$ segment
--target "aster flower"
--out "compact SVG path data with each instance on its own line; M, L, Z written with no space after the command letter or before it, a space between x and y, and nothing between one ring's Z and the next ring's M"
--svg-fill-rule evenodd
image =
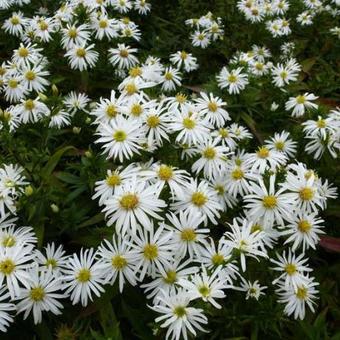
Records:
M136 48L131 48L130 46L123 44L118 44L118 47L114 49L113 48L109 49L110 57L109 61L115 66L117 65L119 69L129 69L134 66L138 63L138 61L137 57L132 54L138 51L137 50Z
M204 314L202 309L198 309L193 307L189 307L190 299L184 291L180 290L176 295L167 295L165 293L158 297L158 303L150 308L157 312L163 314L155 319L156 322L163 322L161 325L162 328L169 327L165 336L168 339L178 340L182 337L187 340L187 328L195 337L196 335L195 328L204 332L201 324L207 324L208 320Z
M102 285L104 281L103 276L103 266L96 262L95 257L95 253L93 247L85 250L81 249L79 258L75 253L69 258L63 271L64 286L65 294L69 295L73 305L77 303L81 302L82 306L87 306L89 298L92 302L92 292L98 297L104 292Z
M253 281L255 282L244 280L246 279L242 278L241 287L238 287L234 288L234 289L246 292L246 300L250 299L248 298L253 298L257 300L258 300L261 295L265 295L266 294L262 291L269 287L265 286L260 286L259 281L257 280Z
M234 70L229 71L226 67L223 67L218 76L217 75L218 86L222 89L227 88L230 95L231 94L239 94L245 87L248 83L248 78L246 73L241 73L243 69L240 67Z
M16 311L16 306L12 303L4 302L2 301L7 301L10 297L9 291L8 293L7 290L6 286L5 286L0 289L0 331L5 333L6 331L7 333L7 329L14 320L10 313Z
M68 257L69 256L65 255L66 251L64 250L62 245L56 246L54 242L51 242L44 247L44 251L36 250L35 253L36 259L35 257L35 262L40 266L40 270L45 271L51 270L50 271L55 274L59 274L60 272L66 265Z
M284 153L287 157L292 157L295 155L297 142L296 142L289 138L290 135L289 132L283 131L280 133L275 133L273 137L272 137L268 140L265 141L265 145L269 150L273 150Z
M105 201L105 207L103 211L108 218L108 225L115 223L116 232L122 233L122 235L127 233L131 235L135 234L138 223L149 231L151 227L151 217L159 220L163 219L159 214L166 205L164 201L158 198L159 191L154 185L149 185L144 181L138 181L134 175L129 181L125 181L121 186L119 186L113 196Z
M299 117L304 115L306 109L317 109L318 105L312 102L313 101L317 99L318 97L311 93L305 93L305 94L297 96L298 97L292 97L286 102L285 107L287 111L293 109L292 114L293 117Z
M164 73L163 73L161 82L162 84L162 90L165 91L173 91L177 88L176 87L181 85L181 76L179 70L170 66L166 68L165 67Z
M70 65L72 69L77 69L81 71L86 70L89 68L93 68L95 65L97 61L99 54L98 52L94 50L94 44L87 46L86 47L86 43L81 44L83 45L75 45L69 48L65 55L69 60Z

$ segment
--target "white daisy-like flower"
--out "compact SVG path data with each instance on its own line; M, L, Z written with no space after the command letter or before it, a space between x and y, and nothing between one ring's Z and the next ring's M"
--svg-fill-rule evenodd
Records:
M243 278L242 277L241 287L238 287L234 288L234 289L246 292L246 300L250 299L248 298L253 298L257 300L258 300L261 295L265 295L266 294L262 291L269 287L265 286L260 286L259 282L260 281L256 280L254 282L246 280Z
M134 266L136 261L135 256L131 251L131 247L126 240L117 235L117 237L113 236L112 243L105 239L98 249L97 254L98 261L103 264L103 277L105 277L105 281L110 284L113 285L118 278L119 285L119 291L122 292L124 286L126 280L133 286L135 286L137 282L136 279L136 275L134 271Z
M216 192L210 187L208 182L204 181L204 180L198 183L197 180L192 179L187 185L185 190L178 192L174 198L175 202L171 204L171 209L175 211L183 211L194 214L199 214L203 216L205 225L207 224L208 220L214 224L218 224L217 220L220 216L219 212L222 208L219 202Z
M314 278L307 277L305 283L299 285L296 290L292 287L288 287L282 286L276 291L279 296L279 303L286 303L284 310L285 314L290 315L294 315L294 319L304 319L306 311L306 303L312 312L314 312L314 306L317 292L319 291L315 288L320 283L314 282Z
M10 299L10 295L7 290L6 286L5 286L0 289L0 331L5 333L6 331L7 333L7 329L14 320L10 312L12 312L16 311L16 307L13 303L5 302L2 301L8 301L9 297Z
M196 57L193 57L191 53L187 53L187 52L183 50L177 52L170 55L170 60L174 65L180 69L183 65L183 67L186 72L190 72L197 69L198 68L197 59Z
M203 242L210 230L206 228L198 228L204 221L204 217L198 214L194 214L191 212L186 212L180 211L177 217L174 213L166 215L168 220L171 224L165 224L165 229L170 231L173 233L171 241L173 245L174 252L176 257L183 258L187 255L192 259L200 254L200 249L199 245Z
M287 157L291 157L295 156L297 143L288 137L290 136L289 132L283 131L280 133L275 133L273 137L272 137L268 140L265 141L265 145L269 150L273 150L284 153Z
M135 273L139 273L139 280L142 281L146 275L150 276L154 279L157 272L158 272L166 276L165 269L173 259L173 246L170 241L172 237L172 232L166 231L161 224L156 231L151 221L148 230L144 229L138 228L138 233L134 234L133 238L127 243L132 247L131 251L135 259Z
M79 258L75 252L67 261L65 269L63 269L64 288L67 295L69 295L73 305L77 303L81 302L82 306L87 306L89 298L92 302L92 292L98 297L104 292L102 285L104 282L103 273L104 273L102 265L95 261L95 253L93 247L85 250L81 249Z
M29 227L21 227L19 228L12 224L6 227L1 224L0 235L0 247L6 248L10 248L19 245L34 245L37 241L33 228Z
M164 201L158 198L159 190L154 185L150 185L143 181L137 180L135 175L131 180L125 181L122 185L118 187L113 196L105 201L105 207L103 211L108 218L107 224L111 225L115 223L115 228L117 233L133 235L135 234L138 224L150 231L151 227L151 217L159 220L163 219L159 214L166 205Z
M118 66L119 69L129 69L138 64L138 59L133 53L137 53L137 49L124 44L118 44L118 47L114 49L114 48L109 49L110 57L109 61L115 66Z
M15 106L14 110L17 111L17 115L20 116L21 121L26 124L27 123L32 122L34 123L49 115L50 111L48 107L44 103L40 101L39 97L35 98L37 99L30 99L22 100L21 103Z
M65 55L68 59L71 67L73 69L77 69L81 71L86 70L89 68L93 68L95 65L97 61L99 54L94 48L94 44L92 44L88 46L87 47L85 42L81 45L75 45L69 48Z
M164 91L173 91L175 90L177 86L181 86L181 76L179 70L170 66L166 68L165 67L164 73L163 73L161 82L162 84L162 88L160 88Z
M44 252L40 251L41 250L36 250L35 255L36 255L35 262L40 266L40 270L46 271L50 270L57 275L65 266L69 255L65 255L66 251L64 250L62 245L56 246L54 242L50 242L44 249Z
M82 46L86 44L89 39L90 41L90 35L89 26L86 24L82 24L78 26L69 24L67 24L66 28L62 28L61 31L62 35L61 44L64 49L69 49L75 46Z
M29 287L21 289L20 294L16 299L20 300L17 305L17 312L20 313L24 312L24 319L26 319L31 312L33 313L34 323L37 324L42 322L42 312L51 312L55 315L60 315L63 307L61 303L57 300L68 297L64 294L58 293L62 288L62 276L56 277L51 270L40 272L38 266L33 267L28 272L30 278Z
M310 247L314 249L319 241L320 239L319 235L326 233L322 230L323 226L321 225L324 221L322 219L317 217L317 213L307 213L299 212L296 214L290 216L292 217L288 219L289 224L287 224L285 230L281 231L281 235L287 235L288 237L284 244L292 243L292 250L295 251L301 244L303 252Z
M285 107L287 111L289 111L293 108L292 115L294 117L300 117L304 115L307 108L308 109L317 109L318 105L312 102L318 98L318 97L311 93L306 93L302 95L298 95L297 97L290 97L288 101L286 102Z
M197 30L191 35L192 45L196 47L200 47L204 49L209 45L211 41L210 38L210 34L207 32L205 32Z
M246 86L249 83L247 74L246 73L242 73L243 69L242 67L238 67L237 69L231 70L230 71L225 67L224 66L217 77L218 85L221 89L227 88L230 95L231 94L239 94Z
M72 116L78 111L82 111L87 112L86 108L88 104L90 101L89 97L84 93L78 93L74 91L72 91L63 99L63 103L69 111Z
M118 158L121 163L125 159L130 159L135 154L140 154L139 150L143 147L141 145L144 140L144 130L141 131L141 125L136 121L131 118L125 118L119 115L107 123L100 123L97 129L97 133L100 137L94 143L103 143L102 148L104 149L103 153L107 154L107 158L112 158L116 159Z
M251 193L243 197L245 204L246 202L245 209L247 209L247 215L249 215L250 219L255 220L262 218L270 224L279 223L277 224L283 225L285 220L287 220L291 215L293 208L291 199L285 188L275 189L275 184L276 176L271 174L269 181L269 188L266 187L263 180L259 178L258 183L252 182L250 184L250 189Z
M162 328L168 327L166 335L166 339L180 340L181 337L187 340L187 328L190 333L196 336L195 328L203 332L205 331L200 324L207 324L208 320L204 314L202 309L198 309L193 307L189 307L190 300L185 291L179 290L176 295L168 295L164 293L157 298L157 304L151 307L156 312L163 314L155 319L156 322L163 322L161 325Z
M273 79L272 80L275 86L280 87L282 87L288 84L293 81L297 81L298 75L301 70L301 66L297 63L295 59L289 59L287 63L284 65L279 63L271 68L271 71Z
M229 224L231 231L227 231L225 234L226 240L225 238L223 242L230 248L238 250L240 254L241 267L244 273L246 269L246 257L250 257L254 258L258 260L258 256L263 257L268 257L266 253L260 249L264 235L263 231L258 231L253 232L252 227L252 223L250 223L245 219L243 220L242 225L239 225L236 219L234 219L233 224Z
M287 256L284 250L282 255L276 254L278 259L278 260L271 258L270 261L277 266L271 268L280 273L280 276L273 281L273 285L278 283L282 286L283 285L287 288L292 287L296 290L299 285L306 283L306 278L305 274L310 272L313 270L306 264L309 258L304 258L304 254L296 255L289 249Z

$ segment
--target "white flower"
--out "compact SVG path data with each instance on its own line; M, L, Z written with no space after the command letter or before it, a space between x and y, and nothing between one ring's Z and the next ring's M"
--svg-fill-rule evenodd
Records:
M273 282L273 284L278 284L287 288L292 287L296 290L299 285L306 283L306 278L305 274L312 271L306 264L309 258L304 258L304 254L296 255L289 249L287 257L284 250L282 255L276 254L278 259L279 260L270 259L271 262L277 266L270 269L280 272L280 276L276 278Z
M119 287L119 291L122 292L126 279L132 286L136 286L136 276L134 272L134 265L136 261L134 254L131 251L131 246L127 245L127 241L118 236L117 239L113 235L112 243L105 239L99 248L98 247L97 257L102 265L103 269L103 277L105 277L106 282L113 285L118 277Z
M89 39L90 41L90 33L89 28L87 24L82 24L78 26L67 24L66 28L62 28L61 31L62 35L61 44L64 49L69 49L75 46L82 46L86 44Z
M281 134L277 133L274 134L274 137L271 137L270 140L266 140L265 145L269 150L273 150L284 153L285 155L289 157L293 157L295 155L297 142L296 142L289 138L290 135L289 132L283 131L282 130Z
M86 94L84 93L78 93L74 91L72 91L63 99L63 103L70 112L72 116L79 110L80 111L88 112L86 110L86 106L87 106L90 100Z
M177 86L181 86L181 76L179 70L170 66L164 70L164 71L161 82L162 84L162 88L160 88L164 91L171 91L175 90Z
M183 211L195 214L199 214L203 216L205 225L207 224L208 220L214 224L218 223L216 219L220 217L220 213L219 212L222 208L219 202L216 192L209 186L208 182L204 181L204 180L198 183L197 180L192 179L187 185L185 190L178 192L174 198L177 201L171 204L171 209L175 211Z
M289 219L292 209L292 204L290 196L286 193L284 188L277 190L275 188L276 175L271 175L269 181L269 188L267 189L262 179L258 179L258 184L253 181L250 185L250 189L251 193L243 197L245 204L246 202L245 209L247 209L247 215L249 215L250 219L255 220L262 218L270 224L277 223L283 225L285 220Z
M130 159L135 154L139 154L139 150L144 139L144 134L141 130L141 125L136 121L131 118L127 119L119 115L107 123L100 123L97 129L97 133L100 137L94 143L103 143L102 147L107 155L107 158L118 158L121 163L125 159Z
M135 260L135 273L139 272L139 280L142 281L146 275L151 276L153 279L158 271L160 273L166 276L165 269L173 259L172 253L173 251L173 247L170 241L172 237L172 232L166 231L164 230L164 226L160 225L155 232L152 222L151 221L148 230L150 231L138 229L138 233L134 235L133 240L127 243L132 247L131 251Z
M34 245L37 241L33 228L29 227L22 227L18 228L13 224L5 227L1 224L0 235L0 247L7 248L14 247L18 245Z
M102 14L98 18L94 16L91 19L91 27L94 31L96 34L95 33L95 38L101 40L105 37L107 37L110 41L112 38L116 38L119 36L118 31L118 27L117 20L108 18L106 15Z
M65 283L63 288L66 290L65 294L71 294L70 297L73 305L77 303L81 302L82 306L87 306L89 298L92 302L92 292L98 297L105 290L101 287L104 281L103 276L103 267L95 261L94 249L90 248L85 250L81 249L79 258L74 252L73 256L70 256L63 272L63 278Z
M221 89L227 88L230 95L231 94L238 94L245 88L248 83L248 77L246 73L241 73L243 69L240 67L236 69L230 71L225 67L224 66L217 77L218 85Z
M299 73L301 69L300 65L296 63L295 59L290 59L285 65L281 64L278 64L271 69L273 80L272 80L275 86L279 87L283 87L284 85L288 84L292 81L296 81Z
M269 287L265 286L260 286L260 283L259 285L258 280L253 281L255 282L249 281L248 281L242 278L241 287L239 288L235 288L238 290L247 292L246 293L246 300L250 299L248 298L253 298L257 300L258 300L261 295L265 295L264 291L263 293L262 291Z
M19 295L22 288L22 286L29 287L29 283L30 277L26 270L28 268L32 265L29 263L34 257L32 250L34 246L31 245L18 244L12 247L8 247L4 248L0 247L0 287L5 282L9 291L11 298L13 299Z
M36 263L40 265L40 270L44 270L46 271L50 270L54 273L57 274L65 267L68 257L65 253L66 253L61 244L57 249L54 242L48 244L44 249L45 249L44 253L39 250L36 250L36 260L35 258Z
M204 49L210 44L210 34L206 32L199 31L195 31L191 36L192 41L192 45L195 46L200 47Z
M246 269L246 257L248 256L254 258L258 260L258 256L264 257L268 257L266 253L260 249L264 235L263 231L252 231L252 223L250 223L244 218L242 225L238 225L237 220L233 219L233 224L229 224L231 231L227 231L225 234L226 240L225 238L224 242L227 246L233 249L237 249L240 253L241 266L243 271L247 270Z
M193 259L195 255L199 256L199 246L203 241L207 233L209 233L209 229L205 228L198 228L203 222L205 218L198 214L194 214L191 212L186 212L180 211L178 216L172 213L166 215L167 218L171 225L164 224L164 228L172 232L172 237L171 242L173 245L173 249L176 257L183 258L188 254L189 258Z
M6 285L0 289L0 331L3 332L7 332L7 328L14 320L10 313L8 312L15 311L16 311L16 307L13 303L1 302L10 299L10 295L7 291Z
M331 118L323 118L320 116L318 116L318 120L309 120L301 124L304 126L303 130L307 136L318 136L322 137L322 139L326 140L328 134L332 134L336 132L340 127L337 127L333 119Z
M311 93L305 93L305 94L297 96L298 97L290 97L288 101L286 102L285 107L287 111L293 109L292 114L293 117L299 117L304 115L306 109L312 109L310 108L317 109L318 105L313 103L312 101L316 100L318 97Z
M33 312L34 322L36 324L41 323L42 319L42 312L49 311L56 315L61 314L62 304L57 300L59 299L68 297L64 294L57 293L62 289L62 276L58 277L52 274L51 270L44 272L40 272L37 265L35 267L29 270L28 273L30 278L29 287L22 289L17 299L21 301L17 305L17 312L19 313L24 312L24 319L26 319L31 312Z
M134 235L138 224L149 230L151 229L151 217L159 220L163 218L159 214L166 205L164 201L158 198L159 190L154 185L150 185L143 181L137 181L137 177L132 177L130 181L126 181L120 186L119 186L113 196L105 201L105 208L103 210L108 218L108 225L115 223L115 229L117 233Z
M192 171L197 174L198 174L203 170L204 177L210 179L214 176L216 176L222 172L226 168L227 162L226 164L227 158L230 155L229 148L224 146L218 145L219 141L218 139L213 140L209 138L198 144L195 149L200 153L200 157L192 166Z
M198 309L193 307L189 307L190 299L184 291L180 290L176 295L172 294L168 295L164 293L158 297L158 303L150 308L157 312L163 314L155 319L156 322L163 322L161 325L162 328L169 327L165 336L167 339L178 340L182 337L187 340L187 328L190 333L196 336L195 328L204 332L204 330L200 324L207 324L208 320L204 314L202 309Z
M129 69L134 66L138 63L138 58L132 54L138 51L137 50L136 48L132 48L129 46L124 45L126 44L118 44L118 48L114 49L113 48L109 49L110 57L110 59L109 59L113 66L117 65L119 69Z
M33 99L22 100L21 102L22 103L15 106L14 110L19 117L22 122L25 123L33 122L33 123L38 121L44 117L49 115L50 111L48 107L38 99L40 98L38 96L37 98L33 100Z
M183 50L184 51L179 51L170 55L170 59L171 63L172 63L179 68L183 67L186 72L190 72L198 68L197 59L198 58L193 57L191 53L188 53Z
M210 123L216 127L221 129L225 125L226 121L230 120L229 113L225 109L221 108L227 104L218 97L214 97L212 93L209 93L209 97L206 93L202 92L200 94L201 97L196 99L197 105L197 109L200 113L204 115L208 121Z
M88 46L84 43L81 45L76 45L72 47L71 46L67 52L66 52L65 56L68 57L70 65L72 69L77 69L81 71L86 70L89 68L93 68L95 65L97 61L99 54L98 52L94 50L94 44Z
M304 319L306 311L305 312L306 307L306 303L313 313L314 311L313 303L315 304L316 295L318 292L315 287L319 284L313 281L313 278L306 277L306 283L299 285L296 290L292 287L287 288L284 286L281 287L276 291L279 296L279 302L286 304L284 311L288 316L294 314L294 319Z
M255 153L251 153L247 154L247 159L246 157L245 165L249 165L251 168L251 172L258 172L262 174L268 169L274 171L278 167L285 164L287 161L287 157L281 152L276 151L272 150L265 146L261 146Z
M322 230L323 226L321 225L324 221L320 218L317 218L317 213L307 213L299 212L295 215L292 215L288 220L290 223L286 225L286 229L280 233L283 235L287 235L289 236L285 242L285 244L289 243L293 243L292 250L294 251L302 244L303 252L310 247L314 249L316 245L320 239L319 234L323 234L326 233Z
M231 286L227 285L224 281L219 275L221 272L221 267L216 268L209 276L206 269L203 265L201 271L203 272L192 275L189 279L181 279L178 284L185 289L187 294L192 301L200 297L203 301L211 303L214 307L220 309L221 305L216 302L215 299L220 299L226 296L223 290L227 288L231 288Z

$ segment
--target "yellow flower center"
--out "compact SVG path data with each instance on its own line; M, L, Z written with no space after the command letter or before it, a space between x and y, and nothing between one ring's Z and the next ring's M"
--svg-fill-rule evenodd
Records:
M276 197L272 195L267 195L269 196L264 196L262 200L263 204L264 207L268 209L272 209L277 206L277 199Z
M207 147L203 152L203 157L207 159L214 159L216 155L216 153L215 149L211 147Z
M126 91L128 95L131 95L137 92L137 88L135 84L133 83L129 84L128 83L125 87L125 91Z
M178 318L182 318L187 315L186 308L183 306L178 306L174 308L173 312L177 317Z
M76 28L71 28L70 30L69 28L68 35L69 37L73 39L77 37L78 33Z
M10 79L8 82L8 86L13 89L16 88L17 88L18 84L18 83L19 82L14 79Z
M127 134L125 132L121 130L117 130L113 135L113 139L117 142L122 142L126 140L127 136Z
M251 233L259 232L263 230L262 226L260 224L256 223L252 225L251 229Z
M108 26L108 21L105 19L101 19L98 24L99 24L99 27L103 29L107 28Z
M35 104L33 100L32 99L28 99L27 102L26 100L24 106L26 110L31 111L35 108Z
M263 147L260 147L257 152L257 156L260 158L264 159L268 157L269 156L269 152L268 147L267 149L264 145Z
M205 35L201 33L201 34L198 35L198 40L202 41L203 39L204 41Z
M199 287L198 290L200 294L204 297L208 297L210 295L210 291L211 291L209 287L207 285L203 285Z
M231 177L235 180L239 180L243 178L244 178L244 172L238 167L234 169L231 173Z
M78 48L76 52L76 55L80 58L84 58L86 55L86 50L83 48Z
M112 104L109 104L106 109L106 112L107 116L112 117L110 118L116 117L116 116L118 112L116 106Z
M304 104L306 100L304 96L302 95L300 95L296 97L296 100L298 104Z
M13 16L10 21L11 21L11 24L13 25L17 25L21 22L20 21L19 17L15 16Z
M299 192L299 197L302 199L300 200L308 201L312 200L314 196L314 191L313 189L309 187L304 187L306 188L302 188Z
M190 228L184 228L181 232L181 240L188 242L194 242L196 239L196 233L194 229Z
M10 259L7 259L0 262L0 272L5 275L9 275L14 271L16 266L14 262Z
M119 255L116 255L112 257L111 262L112 266L116 269L118 270L122 270L123 268L127 266L127 261L123 256Z
M45 264L46 268L47 267L51 266L52 268L56 268L58 264L56 260L53 258L48 258Z
M106 182L108 185L113 187L121 184L121 179L119 175L117 174L111 174L113 175L109 176L106 178Z
M15 245L16 243L16 239L11 235L7 235L3 237L2 242L2 246L5 247L11 247Z
M188 55L185 51L182 51L180 55L180 58L183 60L187 59Z
M280 74L280 76L283 80L287 78L288 77L288 73L286 71L282 71ZM273 27L275 30L274 26Z
M310 221L304 220L300 220L298 223L298 228L300 232L306 233L310 231L312 227L312 225L308 222Z
M199 207L203 206L207 201L208 200L206 196L201 192L195 192L192 194L191 201L194 205L195 205Z
M44 31L48 29L48 24L44 21L40 21L39 25L40 29L40 30Z
M218 266L218 265L222 265L224 262L224 256L221 254L217 253L213 255L211 260L212 260L213 265Z
M20 47L18 50L18 55L23 58L27 57L29 55L29 51L28 49L24 47Z
M221 196L222 195L225 193L225 190L223 186L221 185L217 185L214 187L217 192L217 194Z
M316 124L318 128L325 128L326 126L326 121L322 119L319 119Z
M136 117L138 117L142 114L143 110L142 106L139 104L134 104L131 109L131 114Z
M227 129L222 128L220 129L219 130L219 135L223 138L225 138L229 136L229 133Z
M166 80L172 80L173 78L173 74L170 72L166 72L164 77L165 77Z
M301 300L305 300L306 299L308 295L308 291L306 287L298 287L296 293L295 293L297 298Z
M161 165L158 171L158 176L161 180L166 181L170 180L173 176L173 172L172 168L166 165Z
M256 63L255 66L256 69L260 71L262 71L264 67L265 66L261 63Z
M126 210L131 210L135 209L138 205L139 204L139 200L136 194L126 194L122 196L119 202L122 208Z
M285 145L286 144L282 141L278 141L276 142L275 143L275 148L280 151L282 151L284 149Z
M163 281L168 284L174 284L177 280L177 275L175 271L171 270L170 270L166 272L166 277L163 277Z
M192 119L188 117L187 117L183 119L183 125L185 128L190 130L195 128L196 124L196 122Z
M43 300L45 296L45 292L43 288L39 286L38 287L32 288L30 291L30 297L33 301L38 302Z
M156 244L151 244L149 243L144 246L143 252L144 256L146 259L151 261L157 258L158 256L158 248Z
M125 49L124 49L119 52L119 53L122 58L127 58L129 56L129 52Z
M30 70L25 73L25 78L30 81L34 80L36 77L35 71L34 73L32 70Z
M235 83L237 80L237 76L233 74L231 74L229 75L227 80L231 83Z
M160 124L160 120L158 116L154 115L152 115L148 117L146 122L149 127L151 128L155 128Z
M84 283L89 281L91 278L91 273L89 269L84 268L80 270L77 275L76 278L80 283Z
M208 105L208 109L212 112L216 112L218 108L218 106L216 102L209 102Z
M186 101L187 97L187 96L181 93L177 93L179 94L176 94L176 100L177 102L182 104Z
M289 263L287 265L286 263L285 269L286 273L291 276L295 274L297 272L297 268L295 264Z
M138 76L141 76L142 75L142 71L140 67L135 67L131 69L130 68L129 75L134 78Z

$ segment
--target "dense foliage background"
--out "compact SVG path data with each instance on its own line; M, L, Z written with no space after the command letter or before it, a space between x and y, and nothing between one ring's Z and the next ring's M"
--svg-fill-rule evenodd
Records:
M107 164L98 147L93 144L92 129L84 115L75 116L74 125L82 129L78 135L72 127L60 130L23 126L13 135L2 135L0 142L0 163L9 161L23 165L34 192L22 197L20 202L19 217L22 225L32 225L39 238L39 247L50 241L61 241L70 252L79 250L81 246L97 246L106 237L110 237L112 229L107 227L95 201L91 200L95 181L105 177ZM182 49L192 52L198 57L199 69L191 73L183 82L188 94L205 88L224 98L226 94L216 86L215 75L237 50L246 51L254 44L264 45L270 48L273 54L279 55L283 39L274 39L265 29L263 24L250 24L237 9L235 0L178 0L153 0L151 15L131 17L141 28L142 39L139 45L141 59L149 54L167 59L169 54ZM307 314L305 321L295 321L289 318L282 318L282 306L276 304L270 291L259 301L245 301L243 293L231 291L223 302L222 310L212 309L208 313L210 333L199 335L203 339L308 339L340 339L340 301L339 296L340 268L339 253L328 251L327 245L309 253L316 278L320 283L320 298L316 314ZM138 287L127 287L121 295L116 285L107 289L103 295L85 308L66 302L63 314L59 317L46 315L42 324L34 326L30 319L23 321L17 317L16 324L0 339L162 339L163 333L153 332L155 314L150 310L146 312L146 299ZM304 67L299 80L290 86L296 91L316 93L325 109L340 105L339 77L340 53L339 40L328 32L331 25L322 13L310 27L293 26L293 32L290 38L296 45L296 57ZM261 88L261 84L254 83L239 95L228 99L228 109L233 120L245 124L255 134L258 144L278 130L288 129L295 140L302 140L302 133L299 120L288 116L284 109L273 112L269 110L272 102L282 103L282 93L277 89ZM57 87L48 99L52 101L71 90L85 91L92 98L107 96L119 82L104 62L99 61L90 75L86 72L71 71L65 58L54 58L63 54L56 42L52 41L45 46L44 53L47 57L56 60L51 67L52 81ZM189 29L183 24L186 19L199 17L209 11L222 18L225 26L224 40L216 42L206 50L192 47L189 37ZM339 187L340 181L340 163L326 155L318 162L304 154L304 145L300 144L297 158ZM331 201L323 216L327 223L327 235L340 238L340 201ZM0 30L0 63L10 57L12 51L20 42ZM270 287L267 276L268 267L253 264L254 276ZM299 11L299 1L291 1L290 17L294 17ZM178 162L178 155L165 155L172 158L173 166ZM216 228L216 234L224 231L221 226ZM57 212L51 208L52 203L59 207ZM144 154L139 159L147 161L148 155ZM4 11L0 14L2 19L9 15ZM155 158L162 159L165 154L156 154Z

